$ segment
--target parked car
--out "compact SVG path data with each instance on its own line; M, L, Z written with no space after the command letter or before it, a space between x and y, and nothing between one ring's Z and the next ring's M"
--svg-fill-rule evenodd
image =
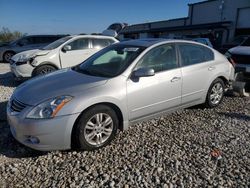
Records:
M230 42L226 43L223 45L222 46L219 50L220 52L224 54L225 53L230 49L234 47L242 45L244 42L250 39L250 36L246 35L240 35L242 36L238 36L234 38L235 39Z
M225 89L233 76L233 67L224 55L211 48L196 42L180 40L148 39L142 39L116 43L98 52L79 65L72 68L64 69L25 82L16 89L10 99L7 106L7 117L12 134L18 141L25 145L38 150L63 150L78 147L85 150L92 150L100 148L110 143L116 135L118 129L124 130L134 123L182 108L204 103L208 107L217 107L223 99Z
M60 39L56 41L41 49L31 50L20 53L13 56L10 64L11 70L17 79L21 79L34 76L46 74L53 71L60 69L74 66L79 64L92 55L101 49L111 44L118 42L118 40L113 37L92 35L77 35L75 36L68 36Z
M227 53L225 54L231 61L235 66L235 73L241 73L241 80L244 81L250 82L250 38L247 40L239 46L229 49Z
M67 36L65 35L32 35L28 36L25 36L19 39L8 43L4 43L4 44L0 46L0 61L9 62L10 62L12 56L20 52L28 50L41 48L49 44L50 43L55 41L61 38Z

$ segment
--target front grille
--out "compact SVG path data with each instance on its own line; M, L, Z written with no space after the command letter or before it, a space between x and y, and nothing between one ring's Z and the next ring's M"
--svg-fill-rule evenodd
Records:
M14 112L21 112L27 105L15 99L13 99L10 104L10 109Z

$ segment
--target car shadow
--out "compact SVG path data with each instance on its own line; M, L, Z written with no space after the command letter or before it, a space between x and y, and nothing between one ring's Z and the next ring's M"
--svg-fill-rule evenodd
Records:
M21 158L36 157L47 154L47 152L42 152L31 149L21 144L15 140L10 131L9 125L7 121L6 114L6 108L7 102L1 102L0 105L0 155L2 155L11 158Z
M250 121L250 116L245 114L240 113L236 113L232 112L233 113L223 112L218 112L219 115L223 115L227 117L234 118L235 118L239 120L248 121Z
M15 80L13 75L11 74L13 73L8 72L6 73L0 74L0 84L1 86L10 87L16 87L22 82L19 82Z
M6 121L6 113L7 101L3 101L5 102L0 102L0 122L5 121Z
M0 76L1 79L13 77L12 73L10 72L3 72L5 73L1 73Z

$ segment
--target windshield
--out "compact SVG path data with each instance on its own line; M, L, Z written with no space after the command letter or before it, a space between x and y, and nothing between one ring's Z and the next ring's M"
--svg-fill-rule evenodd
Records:
M146 47L131 46L129 45L117 44L106 48L100 51L88 59L78 66L73 69L75 70L82 73L94 76L103 77L114 77L122 73L135 59L145 48Z
M62 38L55 41L51 43L43 48L41 49L46 50L52 50L58 47L73 37L69 36L68 36L63 38Z

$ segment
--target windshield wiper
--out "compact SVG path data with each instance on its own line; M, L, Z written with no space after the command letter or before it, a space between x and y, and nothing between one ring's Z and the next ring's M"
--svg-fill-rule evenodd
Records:
M93 76L100 77L110 77L114 76L112 74L104 73L100 71L98 71L94 69L82 69L78 66L74 67L72 67L72 71L73 70L80 73Z
M91 71L84 69L76 68L78 67L73 67L72 69L80 73L88 75L95 76Z
M96 69L90 69L92 70L87 70L89 71L96 76L105 77L113 77L113 74L112 74L105 72L105 73Z

